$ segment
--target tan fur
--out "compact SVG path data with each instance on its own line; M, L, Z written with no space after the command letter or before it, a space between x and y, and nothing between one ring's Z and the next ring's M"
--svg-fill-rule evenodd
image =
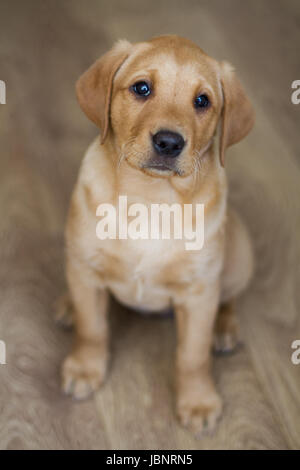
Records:
M160 311L172 306L175 311L178 335L176 367L177 381L177 413L182 422L198 433L206 426L213 427L221 411L222 405L210 375L210 354L216 315L221 301L228 301L246 287L252 271L252 252L246 232L237 215L227 209L227 185L223 165L225 147L238 141L248 133L253 123L253 114L250 104L233 71L208 56L197 46L188 40L174 36L163 36L144 43L132 44L122 40L79 79L77 86L78 99L83 110L101 129L103 146L98 137L89 148L84 158L73 195L66 230L67 278L70 296L63 302L73 304L76 339L74 350L65 361L62 371L64 390L78 398L82 398L98 387L104 378L107 364L108 332L106 318L109 292L113 294L119 301L134 308ZM129 203L141 202L149 207L153 203L205 203L205 242L201 251L186 251L182 240L100 240L96 238L96 206L104 202L116 205L119 195L127 195ZM163 128L180 132L187 142L174 171L160 172L147 167L147 162L153 157L149 135ZM141 79L151 81L154 95L142 103L129 89L132 84ZM193 106L193 99L197 93L206 93L212 102L210 108L197 114Z

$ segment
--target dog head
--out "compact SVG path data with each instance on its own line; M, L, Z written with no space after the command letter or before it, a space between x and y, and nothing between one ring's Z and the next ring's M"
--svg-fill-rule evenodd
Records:
M220 123L220 135L219 140L220 162L223 166L226 147L238 142L248 134L254 123L254 111L242 87L231 66L225 62L220 63L208 56L196 45L190 41L176 36L161 36L147 42L132 44L126 41L119 41L113 48L90 67L79 79L76 87L78 100L84 112L101 130L102 144L110 135L121 160L125 160L132 166L153 176L166 177L173 175L188 176L197 168L198 163L211 145Z

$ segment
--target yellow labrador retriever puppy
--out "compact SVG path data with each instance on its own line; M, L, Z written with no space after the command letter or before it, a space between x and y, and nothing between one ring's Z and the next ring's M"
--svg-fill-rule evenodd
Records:
M66 230L66 272L69 292L60 303L58 315L62 317L71 308L75 329L76 341L62 368L63 390L77 398L83 398L98 388L105 378L108 358L108 337L107 316L109 293L113 294L120 302L137 309L159 311L172 307L175 313L177 328L176 374L177 414L182 423L198 433L205 427L211 429L220 415L222 404L211 377L210 358L212 345L221 350L231 350L236 344L236 330L232 301L246 286L252 274L252 252L247 233L238 216L227 207L227 188L224 160L226 148L238 142L248 134L254 124L254 113L245 93L231 66L225 62L220 63L207 55L191 41L171 35L135 44L122 40L88 69L78 80L77 95L81 107L86 114L101 130L101 139L97 138L86 152L72 197ZM204 244L201 250L187 250L182 239L132 239L128 237L100 240L96 235L96 211L99 204L109 203L117 207L119 195L126 195L128 204L141 203L148 207L154 204L204 204Z

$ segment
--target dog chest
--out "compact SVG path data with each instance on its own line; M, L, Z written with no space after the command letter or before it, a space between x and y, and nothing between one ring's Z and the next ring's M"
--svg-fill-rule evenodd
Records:
M168 308L172 298L176 295L185 295L208 274L208 265L209 257L207 251L196 252L186 251L182 241L166 240L116 240L103 244L98 269L104 284L115 296L118 300L125 304L138 309L161 310Z

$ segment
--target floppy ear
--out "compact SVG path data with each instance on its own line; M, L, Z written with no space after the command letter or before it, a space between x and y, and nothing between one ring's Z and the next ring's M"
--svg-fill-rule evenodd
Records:
M76 84L76 92L78 101L82 109L89 119L95 123L101 130L101 143L103 144L108 133L110 117L110 107L113 83L115 75L128 56L130 51L131 45L128 41L122 40L117 43L113 48L94 63L79 79Z
M223 103L222 122L220 142L220 161L222 166L224 166L225 154L226 148L242 140L251 130L254 124L255 116L254 111L250 102L246 95L244 90L231 65L226 62L221 62L221 80L223 92Z

